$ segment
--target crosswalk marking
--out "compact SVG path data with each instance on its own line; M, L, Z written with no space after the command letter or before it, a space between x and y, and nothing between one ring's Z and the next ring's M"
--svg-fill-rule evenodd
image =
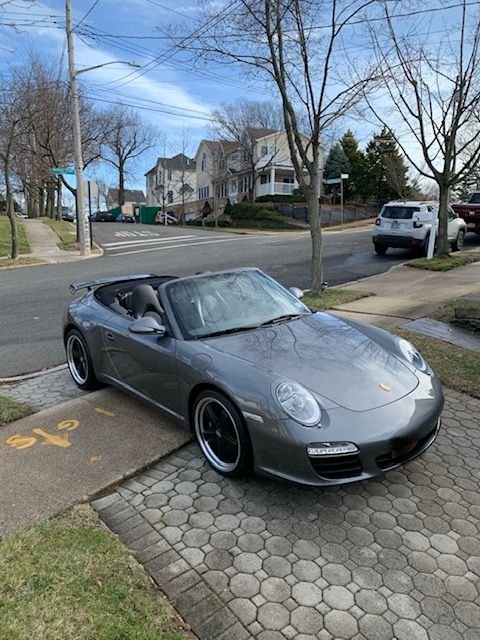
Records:
M150 247L143 249L136 249L127 251L112 253L109 256L114 257L123 255L164 250L178 248L182 248L200 245L214 244L251 239L256 239L259 237L245 236L240 236L240 237L221 239L201 241L199 242L192 242L181 244L175 244Z
M143 244L153 243L178 242L192 239L198 236L190 235L184 236L172 236L160 238L127 240L118 242L104 243L102 246L108 250L114 250L118 248ZM208 238L209 236L200 236Z

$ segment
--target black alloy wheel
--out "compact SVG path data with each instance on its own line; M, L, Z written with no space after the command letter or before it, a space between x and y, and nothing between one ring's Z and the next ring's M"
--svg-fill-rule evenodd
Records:
M213 390L208 390L199 394L195 400L192 413L194 431L201 449L209 464L220 474L230 477L239 477L247 474L251 467L252 458L251 447L249 436L240 413L233 403L221 393Z
M75 329L71 329L68 333L65 340L65 345L68 368L76 384L81 388L85 390L92 390L98 388L99 384L94 373L91 357L85 340L80 332Z

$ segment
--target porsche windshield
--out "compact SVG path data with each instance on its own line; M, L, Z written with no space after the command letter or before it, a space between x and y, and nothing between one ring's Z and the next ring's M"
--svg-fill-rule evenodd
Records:
M307 307L277 283L259 271L249 270L247 271L220 273L171 282L166 289L175 317L185 337L191 339L235 332L283 321L311 313Z

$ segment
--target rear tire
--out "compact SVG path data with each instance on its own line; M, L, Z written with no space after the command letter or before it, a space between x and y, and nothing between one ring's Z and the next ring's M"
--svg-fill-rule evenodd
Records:
M80 332L76 329L72 329L68 333L65 339L65 347L68 367L74 381L81 389L88 390L92 390L97 389L100 385L95 375L92 361L86 341Z
M241 477L247 475L251 469L253 457L249 435L241 414L233 403L221 393L214 390L207 390L202 392L196 397L192 411L192 418L193 428L199 445L206 459L215 471L227 477Z
M381 244L375 244L374 247L374 249L377 255L382 256L383 256L386 254L388 247L388 246Z
M464 245L465 232L463 230L459 230L456 240L452 242L452 249L454 252L462 250Z

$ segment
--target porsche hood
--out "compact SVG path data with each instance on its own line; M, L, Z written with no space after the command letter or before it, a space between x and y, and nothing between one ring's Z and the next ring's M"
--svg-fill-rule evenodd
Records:
M251 331L205 340L205 344L211 349L243 360L254 366L270 370L273 378L294 380L327 399L351 411L364 411L376 408L396 401L413 391L419 383L417 378L399 358L354 327L336 317L321 312L300 319L276 325L261 327Z

